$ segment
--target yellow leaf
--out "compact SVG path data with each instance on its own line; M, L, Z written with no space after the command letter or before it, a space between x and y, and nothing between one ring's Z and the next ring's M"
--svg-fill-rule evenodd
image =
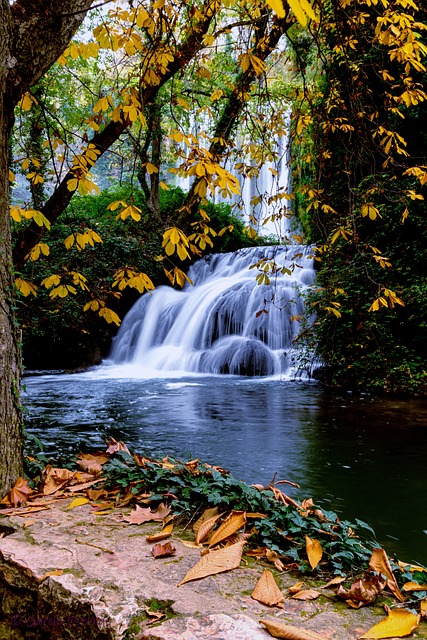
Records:
M313 631L301 628L275 621L262 619L259 622L266 627L266 628L273 637L286 639L287 640L327 640L326 636L320 635Z
M317 566L321 559L323 554L322 548L320 543L318 540L312 539L305 535L306 550L309 562L312 569L313 569Z
M235 533L245 525L246 521L246 512L242 511L232 511L230 515L226 519L220 526L213 534L209 541L209 548L215 546L220 542L226 539Z
M399 637L403 637L411 634L419 625L420 616L417 615L406 609L396 609L391 611L387 617L374 626L363 635L359 637L362 639L379 639Z
M147 171L150 175L153 173L158 173L158 168L154 165L152 163L148 162L146 165L146 169Z
M190 581L199 579L222 572L229 571L238 567L240 563L245 542L241 541L219 550L211 551L202 557L196 565L189 570L178 586Z
M73 509L73 508L81 506L88 503L90 499L82 497L77 497L79 498L76 498L68 505L67 510Z
M109 324L113 322L114 323L118 326L120 325L121 321L119 317L115 312L110 309L106 307L102 307L99 312L99 316L103 317Z
M369 563L369 567L372 571L376 571L383 574L387 579L387 585L393 593L401 602L405 601L405 598L398 587L396 579L394 575L387 555L384 549L380 548L374 549Z
M77 189L79 182L75 177L74 179L67 180L67 189L70 191L74 191Z
M15 176L13 172L9 169L8 172L8 178L10 182L13 182L15 180Z
M152 535L146 537L147 542L157 542L165 539L169 537L172 533L174 526L173 522L163 528L159 533Z
M20 106L24 111L28 111L30 110L32 106L32 102L31 98L27 92L22 98L20 102Z
M279 18L281 18L285 17L285 10L283 5L282 0L267 0L267 3L270 8L276 13ZM305 25L305 21L303 24Z
M260 602L269 606L274 606L283 607L284 597L279 588L272 573L268 569L264 569L263 573L257 583L254 590L251 595L252 598Z
M420 584L417 582L410 581L410 582L405 583L402 588L402 590L406 592L421 591L427 591L427 584Z
M34 295L36 297L37 295L36 290L37 292L37 287L31 283L27 281L20 278L16 278L18 279L15 279L15 284L19 291L26 297L30 294Z

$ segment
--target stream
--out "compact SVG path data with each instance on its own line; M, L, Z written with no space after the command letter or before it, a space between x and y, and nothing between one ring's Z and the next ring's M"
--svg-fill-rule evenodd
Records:
M104 437L111 436L125 442L131 450L152 456L165 455L200 457L203 461L222 466L247 483L269 483L277 471L277 479L287 479L300 485L301 489L286 491L297 498L313 497L318 504L334 511L343 519L359 518L374 528L379 542L392 554L405 561L427 564L427 510L426 487L427 435L427 401L414 399L393 399L326 390L314 382L230 376L195 375L183 377L178 373L160 378L134 378L132 369L125 366L102 366L81 374L46 374L25 376L23 398L27 413L27 431L41 439L46 454L74 451L78 448L88 450L105 449Z

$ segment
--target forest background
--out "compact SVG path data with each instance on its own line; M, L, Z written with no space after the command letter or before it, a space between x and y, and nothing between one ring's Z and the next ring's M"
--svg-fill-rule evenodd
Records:
M345 0L308 3L219 2L105 2L88 13L83 30L58 45L55 65L16 81L14 123L8 121L8 153L15 284L19 293L15 309L20 324L11 333L22 338L26 367L79 367L97 362L104 354L121 318L139 294L168 279L174 287L185 284L188 263L210 251L232 250L258 242L260 224L293 217L289 241L312 243L318 283L307 301L316 312L316 323L302 326L299 343L308 350L315 349L325 364L318 374L325 383L381 391L426 394L426 305L424 193L427 180L425 99L426 11L411 0ZM16 2L2 7L14 29L11 51L23 60L32 46L28 29L36 24L45 39L58 19L73 33L92 3L59 11L48 2ZM244 211L237 177L254 181L267 161L276 177L285 151L276 141L290 137L293 189L253 193L250 211ZM274 264L258 264L258 282L270 282ZM172 174L192 182L187 193L173 186ZM214 196L236 201L235 208L210 202ZM15 394L19 374L14 367L9 383Z

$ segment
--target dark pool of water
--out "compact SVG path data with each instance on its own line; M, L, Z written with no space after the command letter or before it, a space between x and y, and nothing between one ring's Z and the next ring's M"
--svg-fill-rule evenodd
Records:
M268 483L274 474L300 484L299 498L312 497L326 508L334 510L344 519L363 519L376 530L378 539L387 549L406 561L427 562L427 402L419 400L394 400L326 391L316 384L220 377L206 377L171 379L132 379L115 377L107 368L82 374L30 376L25 379L24 401L28 410L27 429L42 440L47 452L104 447L104 436L110 435L127 443L133 450L153 454L192 455L229 469L235 476L248 482Z

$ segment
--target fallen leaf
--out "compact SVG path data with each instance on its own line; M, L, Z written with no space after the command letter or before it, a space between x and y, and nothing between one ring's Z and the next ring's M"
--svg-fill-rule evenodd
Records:
M155 611L151 610L146 606L142 607L149 618L151 618L148 622L149 625L153 624L165 617L165 613L159 611Z
M77 497L79 498L76 498L68 505L67 510L73 509L73 508L81 506L85 504L89 503L89 502L88 498L81 497Z
M28 481L20 477L19 477L15 484L5 497L1 500L1 504L5 504L12 505L16 508L21 504L26 503L30 494L33 493L33 489L29 486Z
M341 585L336 592L337 596L344 598L352 608L359 608L375 601L380 592L386 587L387 579L376 574L366 574L364 577L354 582L348 590Z
M418 591L422 591L427 590L427 584L420 584L416 582L411 581L406 583L402 586L402 590L408 592Z
M30 526L36 522L36 520L28 520L25 522L24 523L23 527L26 528Z
M88 497L91 501L95 501L99 499L101 497L106 497L108 496L108 492L104 489L94 489L88 488L90 489L87 489L86 493Z
M229 537L241 529L245 525L246 521L246 512L242 511L232 511L230 514L212 535L209 541L209 548L216 546L216 545Z
M293 599L301 600L304 601L313 600L320 596L320 592L317 591L313 589L304 589L306 590L301 590L292 596Z
M174 555L176 551L176 549L171 542L168 542L164 544L159 543L154 545L152 549L152 554L155 558L160 557L166 557Z
M405 570L408 570L412 572L427 572L427 568L417 565L413 565L402 561L398 561L397 563L399 567Z
M184 540L181 539L180 541L182 545L188 548L197 549L203 549L203 546L190 541Z
M104 477L99 477L94 480L71 486L67 486L65 490L68 492L73 493L86 490L104 480ZM99 492L104 492L107 496L107 492L103 489L95 489L90 491ZM89 491L87 491L88 496L91 499L96 499L98 498L93 498L89 496Z
M199 560L196 565L189 570L178 586L190 581L195 580L219 573L231 570L239 566L241 560L244 542L239 542L235 544L215 551L210 551Z
M78 467L84 471L92 474L93 475L99 475L102 471L102 465L96 460L86 459L82 459L77 462Z
M420 603L420 613L422 618L427 618L427 598L425 599L423 599Z
M220 514L216 514L203 522L198 529L195 538L195 543L200 544L206 539L212 530L220 516Z
M142 508L136 505L135 510L128 516L124 516L121 520L130 524L142 524L149 521L162 521L170 512L170 507L168 507L163 503L159 505L157 510L152 512L150 508Z
M373 549L373 552L369 564L369 568L374 571L381 573L387 577L387 586L392 592L401 602L405 602L405 596L401 593L394 575L387 555L384 549L380 548Z
M196 535L198 531L203 523L212 518L218 514L218 507L214 507L212 508L206 509L203 513L196 521L193 525L193 530Z
M278 554L276 551L273 551L267 548L266 553L265 555L267 560L272 563L273 563L277 570L282 571L283 571L285 567Z
M48 464L42 472L41 481L41 490L44 495L50 495L56 492L60 489L62 489L73 480L77 472L73 472L67 469L54 468Z
M265 605L283 607L284 597L279 588L271 571L264 569L264 570L256 585L254 590L251 595L251 597Z
M315 569L319 563L322 557L323 553L321 545L318 540L312 539L305 535L306 550L309 562L312 569Z
M131 455L129 450L126 445L122 442L121 441L117 441L112 437L108 438L110 439L106 439L106 443L108 446L106 453L110 454L110 455L118 451L124 451L130 455Z
M323 588L321 589L328 588L335 585L340 584L345 581L345 577L343 576L336 576L336 577L332 579L325 584L320 587Z
M174 527L174 526L173 522L165 527L159 532L155 534L146 537L146 541L149 542L158 542L167 538L171 535Z
M264 625L269 632L273 637L280 638L287 640L328 640L324 635L320 635L313 631L274 621L266 620L259 620L260 624Z
M293 595L301 591L304 586L304 582L302 581L300 581L290 586L288 589L289 594Z
M39 580L40 582L45 580L47 578L53 576L59 576L63 575L64 571L63 569L55 569L57 570L53 570L46 573L41 576Z
M359 639L379 639L399 637L403 637L409 635L418 627L419 623L420 617L406 609L396 609L391 611L387 618L382 620L363 635Z
M197 458L185 463L186 468L190 470L189 471L195 475L197 474L198 470L199 459Z

